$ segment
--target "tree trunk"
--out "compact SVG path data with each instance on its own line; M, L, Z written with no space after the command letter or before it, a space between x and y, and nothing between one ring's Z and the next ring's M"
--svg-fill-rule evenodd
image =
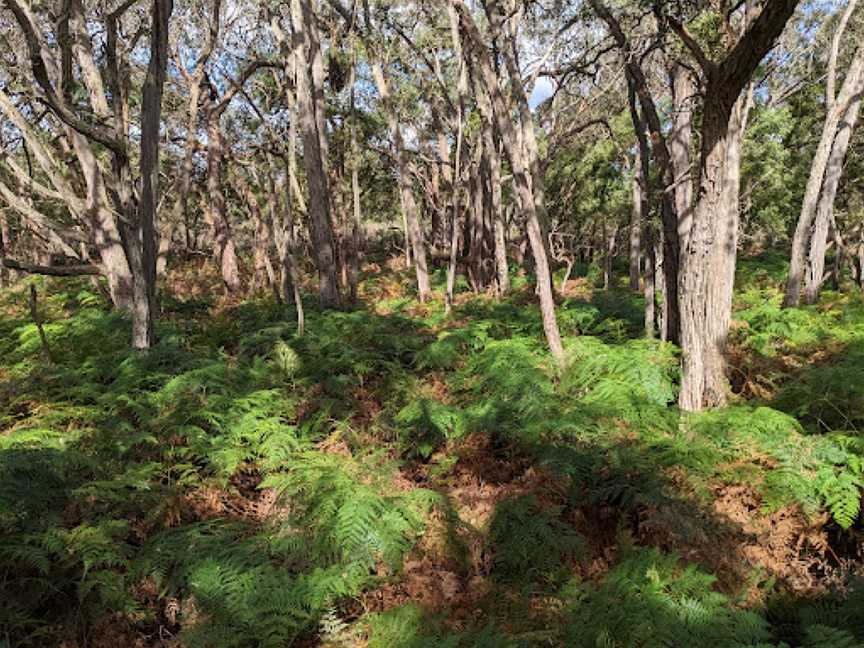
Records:
M188 212L188 203L191 186L193 170L193 159L197 141L196 133L198 126L199 104L201 91L200 86L201 76L196 74L192 78L189 87L189 93L186 140L184 147L184 155L176 188L176 195L173 210L173 226L182 222L184 226L185 243L188 251L193 242L190 235L191 225ZM162 271L156 274L164 273L164 266Z
M753 74L795 11L797 0L767 0L755 18L752 6L745 1L742 33L736 43L729 46L725 58L719 62L711 61L682 25L671 19L670 25L697 60L706 78L700 141L699 188L686 250L682 250L679 291L681 303L682 381L678 404L683 411L696 411L725 404L728 396L724 354L730 320L737 240L740 150L750 99L749 93L742 97L742 91L750 85Z
M349 83L350 89L351 122L350 127L351 164L352 214L351 245L351 258L349 278L350 295L352 302L356 302L358 298L358 286L360 271L362 239L362 215L361 192L359 180L359 170L361 162L361 156L357 140L356 98L355 93L357 64L356 59L352 61ZM352 39L352 53L356 50Z
M655 283L656 275L656 255L653 228L650 222L646 222L645 226L644 247L646 253L643 288L644 300L644 326L646 338L653 339L656 334L656 287Z
M840 123L855 97L861 93L864 79L864 43L857 50L847 72L839 96L835 99L828 96L828 109L822 132L811 167L800 214L793 238L790 266L783 303L784 307L796 306L799 302L802 283L805 271L806 254L820 195L825 178L826 171Z
M220 112L214 107L215 89L208 99L206 115L208 141L207 145L208 161L207 170L208 212L210 223L214 236L214 253L226 290L231 294L238 294L241 289L241 284L235 244L227 214L223 181L224 144L220 123Z
M412 185L412 163L405 149L401 128L392 101L388 85L380 61L372 60L372 74L383 103L386 118L393 142L397 165L398 181L404 218L406 225L414 263L418 288L418 297L421 303L425 302L430 292L430 286L425 245Z
M670 72L673 100L673 123L669 138L669 149L673 173L675 209L679 223L678 236L680 249L686 249L687 241L692 224L693 194L693 182L690 171L693 116L693 99L696 91L691 71L674 61L670 67Z
M156 236L155 225L159 191L159 133L162 109L162 97L167 65L169 20L173 9L173 0L153 0L151 7L150 59L142 91L140 172L141 178L141 192L133 241L126 241L133 277L132 343L134 349L149 349L154 343L154 336L156 264Z
M323 71L320 47L315 31L314 16L309 0L292 0L291 7L297 75L295 80L299 123L301 130L307 179L309 184L309 197L308 210L313 247L315 251L319 277L319 298L323 308L338 308L341 304L334 238L331 222L331 206L327 172L326 145L326 135L324 131L324 115L320 114L323 86L318 87Z
M616 242L618 230L617 224L610 227L604 221L604 273L603 277L604 289L607 290L612 286L612 278L613 264L616 247Z
M263 217L259 200L254 191L239 169L235 176L235 184L238 194L246 203L254 228L253 261L253 274L250 289L250 294L257 295L271 287L272 265L270 259L270 244L273 234L267 220Z
M810 243L803 298L804 304L812 304L817 301L824 279L825 257L829 227L834 219L834 203L843 169L843 165L853 131L858 118L861 101L859 94L851 102L838 128L826 166L824 179L817 207L814 226Z
M477 102L481 113L482 121L481 127L482 133L483 149L482 153L489 173L489 179L494 242L495 265L498 288L498 294L503 295L510 291L509 270L507 259L502 199L501 160L494 125L494 117L487 89L478 80L476 87Z
M514 178L515 191L520 207L525 215L526 227L534 259L538 294L544 330L550 351L557 361L563 360L564 352L557 323L549 263L535 194L532 190L530 162L526 160L514 127L511 115L500 89L489 52L467 8L461 0L451 0L451 4L457 11L460 24L472 43L483 79L490 93L494 116L508 156L510 160ZM533 121L522 130L523 135L530 131L533 136ZM519 99L528 102L523 89ZM521 77L517 77L512 83L521 83Z
M640 276L641 272L640 265L642 255L641 240L641 231L643 227L642 198L641 163L637 154L633 166L634 174L631 182L632 200L631 218L629 228L629 287L631 291L636 292L640 291Z
M463 138L464 140L463 123L468 91L468 60L466 54L463 50L459 26L459 15L453 3L449 2L447 6L451 38L455 57L459 67L458 84L457 83L458 100L456 108L456 141L454 161L454 168L450 185L451 195L450 194L451 211L449 245L449 258L447 274L447 283L445 299L445 313L449 314L452 309L455 287L459 241L459 225L458 221L459 203L459 195L462 179Z
M702 132L703 142L700 164L700 188L699 199L694 209L693 224L683 258L681 283L682 309L682 383L679 401L681 408L688 411L725 405L729 394L724 354L730 321L737 243L738 215L738 192L740 184L740 151L749 105L749 94L738 98L727 117L726 111L706 93Z

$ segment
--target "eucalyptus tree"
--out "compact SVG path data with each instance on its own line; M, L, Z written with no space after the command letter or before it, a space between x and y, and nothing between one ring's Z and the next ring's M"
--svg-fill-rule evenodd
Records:
M801 288L804 283L804 303L815 303L823 282L824 266L828 230L833 218L833 207L849 142L857 120L864 89L864 43L859 43L852 55L841 86L837 91L838 66L842 45L853 40L844 38L848 24L855 11L857 0L849 0L829 43L825 89L825 117L820 138L813 160L792 244L792 250L783 306L796 306L801 298Z
M81 264L65 268L35 266L4 258L4 264L20 270L48 274L101 274L107 277L112 302L132 315L132 347L148 349L154 340L156 258L155 215L158 203L159 132L167 57L169 20L174 7L171 0L153 0L146 10L130 0L112 6L75 0L63 3L57 11L17 0L3 0L9 14L2 19L15 24L29 60L29 72L6 79L6 89L0 92L0 108L13 128L19 132L25 153L37 161L39 179L28 173L9 155L5 163L19 184L59 208L61 222L40 213L29 196L0 184L1 198L34 226L44 240ZM141 117L134 121L131 98L134 84L140 77ZM135 170L133 130L140 131L137 178ZM146 70L139 63L145 52L141 40L149 33ZM27 69L16 64L5 71ZM14 96L7 91L14 85Z

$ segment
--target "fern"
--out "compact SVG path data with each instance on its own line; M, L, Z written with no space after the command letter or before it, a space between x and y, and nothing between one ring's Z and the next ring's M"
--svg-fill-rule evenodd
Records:
M565 640L567 646L676 646L713 645L734 647L764 645L770 638L767 623L757 615L734 608L725 596L713 590L714 578L691 565L681 567L676 556L663 554L656 550L631 549L597 587L591 588L571 605Z

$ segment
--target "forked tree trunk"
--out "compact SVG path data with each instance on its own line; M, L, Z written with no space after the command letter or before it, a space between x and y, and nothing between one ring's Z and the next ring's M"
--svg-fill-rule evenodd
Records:
M864 43L857 50L847 72L840 92L837 97L827 97L828 109L821 135L812 164L799 217L793 238L789 273L787 279L783 305L789 307L798 305L806 267L806 256L816 213L835 139L843 119L852 103L861 92L864 85Z
M460 26L472 44L483 79L489 91L495 120L511 164L518 203L525 216L526 227L535 265L535 273L544 331L550 351L556 360L563 360L564 352L557 323L551 276L537 202L537 197L532 190L531 165L526 159L511 117L512 113L500 90L489 52L467 8L461 0L450 0L458 15ZM523 90L519 97L519 101L527 101ZM511 80L515 84L521 83L521 76ZM524 128L521 132L524 136L528 129ZM533 122L530 126L533 135Z
M795 10L798 0L766 0L758 16L751 20L751 5L744 3L745 16L743 33L721 62L712 62L681 25L672 20L670 24L697 60L706 78L702 117L699 186L687 248L683 250L680 279L681 313L682 378L679 405L683 411L696 411L725 404L728 396L724 354L730 320L737 238L741 138L746 124L749 97L740 95L749 84L756 68L771 48Z
M834 203L843 169L843 165L853 131L859 115L861 99L859 94L851 102L844 117L839 125L828 160L821 192L816 212L815 221L808 254L808 264L802 301L806 304L816 303L824 280L825 264L825 257L828 245L828 236L829 228L834 219Z

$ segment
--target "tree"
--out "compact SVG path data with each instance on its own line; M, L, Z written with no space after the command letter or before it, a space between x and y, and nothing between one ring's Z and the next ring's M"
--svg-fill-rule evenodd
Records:
M20 28L30 60L32 74L40 95L31 97L46 103L54 119L60 149L56 153L43 143L33 125L5 92L0 94L0 108L21 134L51 186L39 185L40 194L62 202L77 225L86 227L86 233L72 232L44 216L6 186L0 187L3 198L42 231L47 238L71 258L88 257L87 244L92 241L98 251L98 273L106 275L112 302L132 315L132 346L144 350L152 344L156 269L155 212L158 201L159 131L163 87L167 62L168 23L174 5L168 0L153 0L150 11L150 59L142 90L140 172L141 191L137 193L130 144L129 78L125 74L132 44L121 43L119 25L135 2L129 0L102 17L106 40L103 66L98 64L88 30L88 17L80 0L69 0L53 38L58 48L52 48L43 36L43 27L30 7L16 0L3 0ZM56 154L73 153L86 195L82 198L68 178ZM76 67L87 94L88 106L79 106L72 92ZM21 270L48 273L44 267L13 262ZM107 149L112 163L107 170L101 160L101 148ZM81 244L78 250L67 242L70 238ZM86 265L77 274L93 274ZM11 168L21 177L21 169L12 163Z
M682 22L670 16L670 24L696 61L702 74L704 87L697 191L687 246L682 251L679 291L681 298L682 382L678 405L686 412L726 404L728 389L724 356L731 315L731 305L737 245L740 142L746 121L749 99L742 96L759 64L770 50L796 8L798 0L766 0L758 16L752 17L751 7L746 7L740 37L729 43L722 59L718 61L711 59Z
M825 97L826 115L820 139L813 160L792 244L790 264L783 304L787 307L798 305L801 295L801 288L806 276L805 303L814 303L822 286L827 232L832 217L834 201L848 144L857 118L864 86L864 44L859 45L848 68L839 94L835 94L838 57L843 34L856 5L856 0L849 0L830 45ZM810 250L810 267L805 267L808 245Z

